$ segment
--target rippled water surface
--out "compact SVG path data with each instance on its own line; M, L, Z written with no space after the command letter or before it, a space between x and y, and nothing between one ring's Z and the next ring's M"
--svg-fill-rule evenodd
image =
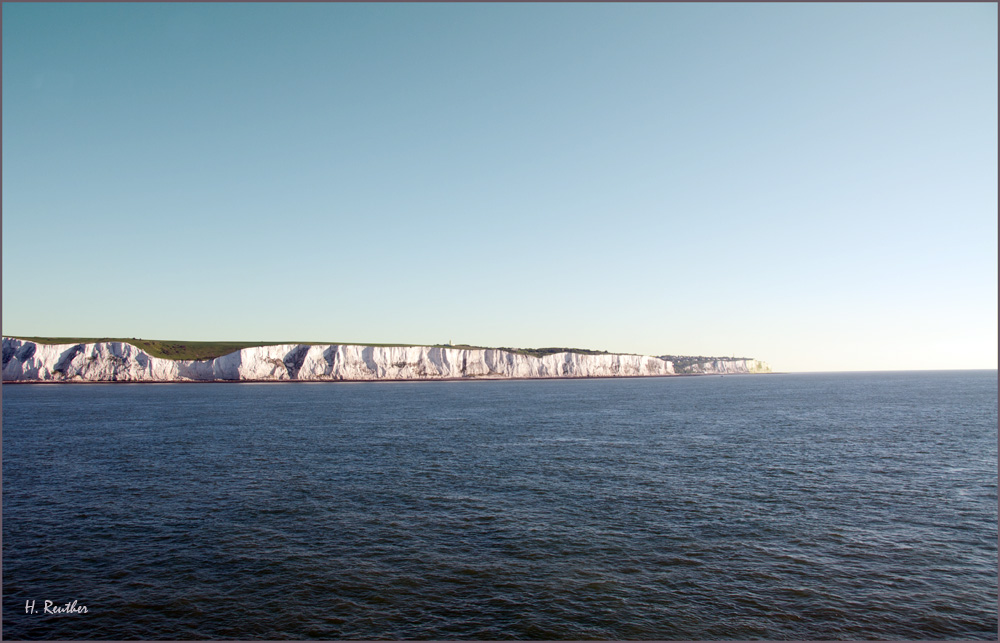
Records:
M5 638L640 639L860 639L997 638L997 372L976 372L830 374L551 381L150 385L24 385L3 387L3 634ZM87 614L43 615L44 600L87 606ZM36 601L36 614L25 614L25 601Z

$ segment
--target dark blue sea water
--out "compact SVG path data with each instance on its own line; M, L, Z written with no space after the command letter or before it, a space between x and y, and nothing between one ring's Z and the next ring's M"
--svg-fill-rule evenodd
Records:
M8 639L256 639L996 639L997 631L997 371L480 382L144 385L29 385L3 386L3 636ZM87 606L86 614L42 615L44 600Z

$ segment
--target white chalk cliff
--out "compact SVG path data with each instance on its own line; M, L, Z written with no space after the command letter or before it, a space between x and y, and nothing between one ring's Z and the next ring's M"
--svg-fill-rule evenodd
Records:
M230 381L259 381L420 380L454 378L498 379L513 378L625 377L675 375L674 363L659 357L621 354L595 354L559 353L537 357L496 349L462 349L431 347L379 347L352 345L281 345L246 348L214 359L202 360L176 360L157 358L130 344L121 342L51 345L3 337L2 381L52 382L56 381L119 382ZM684 368L686 372L711 373L758 373L771 371L761 360L736 360L714 360Z

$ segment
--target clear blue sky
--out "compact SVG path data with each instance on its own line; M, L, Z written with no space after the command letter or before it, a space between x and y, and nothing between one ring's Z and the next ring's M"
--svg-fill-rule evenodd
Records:
M997 367L997 4L3 4L3 333L25 335L416 343L463 342L496 346L574 346L625 352L754 356L786 371Z

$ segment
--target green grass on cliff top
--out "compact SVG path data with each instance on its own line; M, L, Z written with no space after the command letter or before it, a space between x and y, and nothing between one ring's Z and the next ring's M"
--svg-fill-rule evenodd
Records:
M176 360L202 360L213 359L246 348L287 344L326 345L332 344L389 347L419 346L419 344L388 344L345 342L296 342L292 341L276 342L215 342L172 340L156 340L133 338L80 338L15 336L16 338L41 344L73 344L107 342L122 342L132 344L154 357ZM548 348L526 349L502 348L501 350L537 357L562 352L569 352L583 354L606 354L608 351L596 351L587 349L561 348ZM431 347L462 349L483 349L491 347L476 346L464 344L454 345L437 344Z

